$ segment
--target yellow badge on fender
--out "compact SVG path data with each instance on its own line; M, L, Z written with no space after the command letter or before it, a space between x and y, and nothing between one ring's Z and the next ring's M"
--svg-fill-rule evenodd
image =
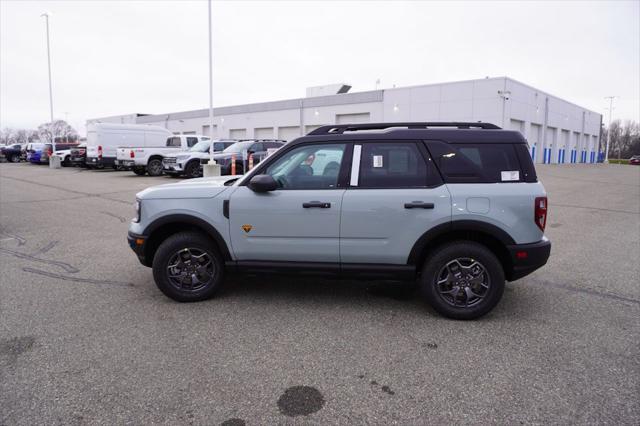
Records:
M249 233L251 231L252 227L252 225L246 224L242 225L241 228L246 232L244 233Z

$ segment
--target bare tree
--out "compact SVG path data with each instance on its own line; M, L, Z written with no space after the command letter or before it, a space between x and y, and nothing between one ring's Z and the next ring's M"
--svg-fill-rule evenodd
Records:
M79 133L64 120L55 120L54 122L44 123L37 127L40 140L53 142L55 136L55 141L59 142L66 140L77 140Z

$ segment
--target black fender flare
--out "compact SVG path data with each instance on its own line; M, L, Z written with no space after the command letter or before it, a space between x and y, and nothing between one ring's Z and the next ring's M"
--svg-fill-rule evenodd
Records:
M150 223L144 230L142 234L145 238L150 238L157 229L166 225L172 224L187 224L201 229L206 232L206 234L212 238L218 247L224 260L231 260L231 255L228 247L224 239L217 229L212 225L204 220L194 216L186 214L171 214L157 219Z
M414 244L407 260L407 264L416 265L421 261L420 256L431 243L438 238L448 233L468 231L487 235L497 240L505 247L516 244L514 240L508 233L496 226L486 222L474 220L459 220L441 224L432 228L421 235Z

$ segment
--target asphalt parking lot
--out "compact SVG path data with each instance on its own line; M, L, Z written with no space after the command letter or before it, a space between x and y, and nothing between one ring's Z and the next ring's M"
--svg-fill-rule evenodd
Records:
M53 169L23 163L0 166L0 424L166 423L171 424L456 424L586 423L639 424L640 416L640 167L595 165L539 166L538 172L549 193L550 211L547 234L554 244L549 265L508 287L501 303L491 314L475 322L452 321L436 315L411 288L387 284L284 278L230 279L226 289L218 298L198 304L178 304L162 296L153 283L151 270L140 265L125 241L135 193L150 185L175 181L170 178L139 177L129 172Z

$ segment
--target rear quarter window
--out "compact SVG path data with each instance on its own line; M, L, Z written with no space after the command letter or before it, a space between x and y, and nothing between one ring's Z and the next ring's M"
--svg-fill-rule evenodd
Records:
M435 163L446 181L452 183L497 183L522 182L527 181L527 174L523 172L514 144L471 143L467 144L449 144L441 142L429 142L428 145Z

